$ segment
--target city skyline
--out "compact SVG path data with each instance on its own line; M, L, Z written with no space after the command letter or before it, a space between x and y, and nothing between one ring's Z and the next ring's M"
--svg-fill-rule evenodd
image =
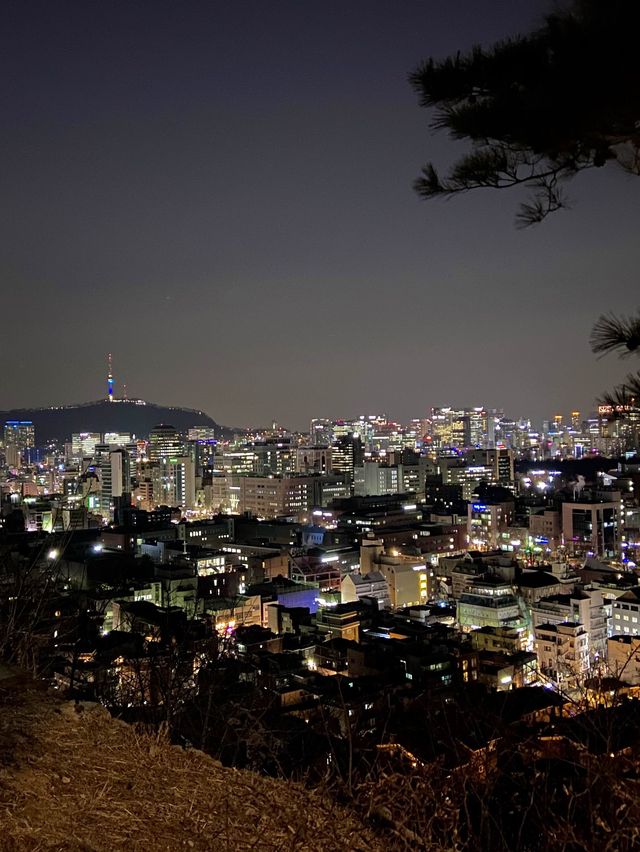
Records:
M421 203L411 186L426 159L451 160L457 146L430 133L428 113L420 109L406 78L419 62L528 30L539 23L549 3L456 2L444 7L384 2L304 6L293 2L233 4L114 3L101 9L74 3L15 3L4 10L6 99L4 153L7 178L2 273L6 323L2 408L67 404L95 399L108 350L131 395L166 404L203 408L218 422L233 425L274 419L302 429L313 416L382 409L402 420L415 416L418 401L464 405L477 400L540 421L566 403L589 412L597 396L623 378L625 368L614 359L597 360L588 347L589 330L601 312L628 309L639 257L635 232L637 191L631 177L609 171L581 176L570 189L574 208L531 230L513 229L514 198L487 192L445 203Z
M538 420L526 412L513 412L506 410L504 406L490 406L478 404L454 404L450 401L439 401L438 404L425 405L424 410L406 418L400 418L380 407L375 414L370 411L362 412L347 411L334 416L328 416L322 412L314 412L303 427L291 426L275 417L269 419L265 413L263 421L247 423L218 423L221 427L242 430L267 429L276 424L280 427L296 433L305 433L313 430L313 423L317 421L330 420L337 422L354 422L358 420L379 419L405 426L422 421L427 421L435 411L453 410L468 413L474 410L486 412L514 422L529 422L533 430L537 431L547 423L559 418L563 426L568 427L577 415L583 421L599 415L597 402L591 409L580 410L573 406L558 408L552 412L548 411ZM111 403L132 403L155 404L155 401L128 394L126 382L120 382L121 392L116 392L117 379L114 373L112 353L107 354L107 371L104 377L104 395L91 400L47 406L28 406L7 410L9 411L42 410L54 408L72 408L77 405L95 404L104 401ZM211 416L206 412L194 405L193 410ZM184 407L185 412L192 407Z
M492 406L477 404L454 404L450 400L426 405L423 410L405 418L396 417L394 412L389 412L378 406L377 413L349 411L330 416L323 412L314 412L303 427L291 425L280 420L276 417L269 418L267 412L263 416L263 420L246 423L224 423L217 421L221 427L241 429L264 429L275 423L294 432L306 433L308 425L316 420L353 421L364 418L380 417L392 422L404 425L429 418L435 409L449 409L470 411L474 409L487 411L515 421L529 421L533 429L538 429L546 422L558 417L569 423L573 415L579 414L582 420L598 415L598 405L597 400L592 408L581 410L567 404L552 411L546 411L542 417L537 419L528 412L513 412L500 405ZM120 382L119 392L115 390L118 382L113 369L112 353L107 354L107 372L103 378L104 392L102 396L96 395L93 399L47 406L25 406L7 411L41 410L53 408L71 408L101 401L156 404L153 400L146 399L142 396L128 394L126 382ZM210 416L206 411L197 406L184 407L185 411L192 408Z

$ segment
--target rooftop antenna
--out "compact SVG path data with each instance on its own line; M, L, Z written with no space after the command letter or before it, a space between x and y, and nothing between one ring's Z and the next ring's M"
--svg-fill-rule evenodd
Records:
M107 399L109 402L113 402L113 387L114 383L112 369L112 356L110 352L108 355L108 366L107 389Z

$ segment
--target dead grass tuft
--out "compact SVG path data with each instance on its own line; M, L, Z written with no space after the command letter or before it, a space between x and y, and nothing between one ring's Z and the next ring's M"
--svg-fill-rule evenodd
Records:
M150 736L114 719L99 705L72 705L22 685L1 685L0 691L0 846L7 850L82 850L86 852L108 852L112 850L239 850L324 852L335 849L378 852L384 848L352 813L295 784L263 778L253 773L225 768L201 752L173 746L162 736Z

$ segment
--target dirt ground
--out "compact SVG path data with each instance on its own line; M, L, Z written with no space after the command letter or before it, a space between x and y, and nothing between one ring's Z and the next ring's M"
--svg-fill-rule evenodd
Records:
M225 768L201 752L170 745L164 738L139 734L131 726L113 719L100 705L78 705L58 699L26 680L6 672L0 682L0 850L82 850L86 852L107 852L111 850L265 850L382 852L383 847L353 814L294 784L267 779L250 772Z

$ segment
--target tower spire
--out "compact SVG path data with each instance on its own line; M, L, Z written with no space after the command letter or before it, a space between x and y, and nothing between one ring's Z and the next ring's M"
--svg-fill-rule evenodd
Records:
M107 399L109 402L113 402L113 387L114 383L112 369L112 356L110 352L108 355L108 365L107 388Z

